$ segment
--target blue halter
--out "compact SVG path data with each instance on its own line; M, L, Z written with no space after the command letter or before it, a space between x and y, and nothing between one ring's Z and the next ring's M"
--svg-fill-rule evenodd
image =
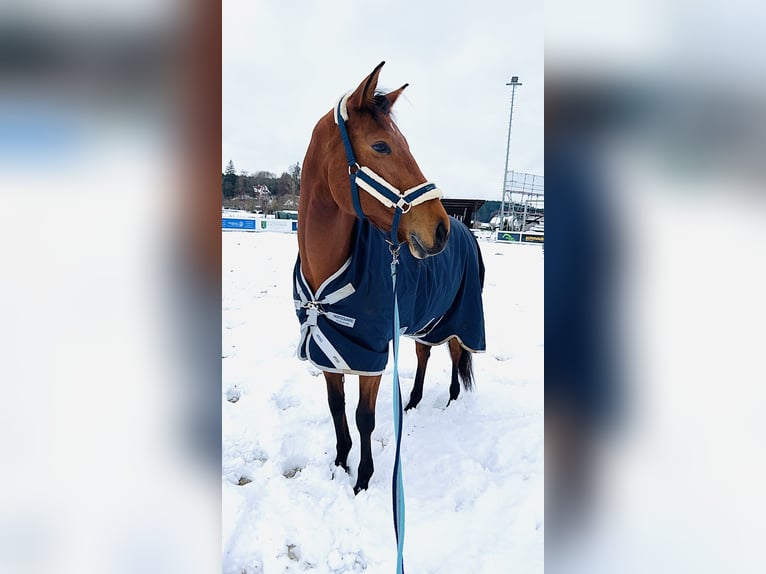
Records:
M349 94L345 94L338 102L336 106L334 116L340 132L347 158L352 199L355 211L360 219L366 218L361 206L359 194L359 186L387 207L394 207L394 212L390 237L392 252L395 257L398 250L397 230L400 217L408 212L412 206L434 199L439 199L443 195L433 182L425 182L402 192L368 167L360 167L355 158L351 142L345 125L348 115L346 107Z

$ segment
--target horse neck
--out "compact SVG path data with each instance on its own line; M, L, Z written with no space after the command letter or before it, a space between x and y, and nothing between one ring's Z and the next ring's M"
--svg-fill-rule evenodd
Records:
M316 291L320 285L340 268L350 255L353 231L356 220L355 216L343 212L334 202L325 200L330 196L329 190L321 194L321 200L319 194L307 190L306 194L302 192L298 231L299 252L303 274L312 290Z

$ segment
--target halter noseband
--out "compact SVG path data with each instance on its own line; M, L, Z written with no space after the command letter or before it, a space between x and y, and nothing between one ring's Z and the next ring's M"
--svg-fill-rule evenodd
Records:
M347 103L350 93L343 96L335 107L334 114L335 121L339 128L347 157L352 199L355 211L360 219L366 218L362 209L359 197L359 186L366 191L386 207L395 209L392 225L390 242L393 248L398 250L397 229L400 216L407 213L411 207L430 200L442 198L442 193L433 182L425 182L407 190L401 191L371 169L365 166L361 166L356 162L352 147L345 124L348 119Z

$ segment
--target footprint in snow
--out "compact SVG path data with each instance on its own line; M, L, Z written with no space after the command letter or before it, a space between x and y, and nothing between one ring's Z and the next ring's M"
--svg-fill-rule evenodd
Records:
M287 557L292 561L296 561L296 562L300 560L300 554L297 545L293 544L287 544Z
M353 552L348 552L340 553L337 549L333 549L328 555L327 560L327 565L332 572L358 572L366 570L367 566L366 560L361 551Z
M283 411L300 406L301 403L300 398L294 395L284 394L272 394L272 399L278 408Z
M241 397L241 390L236 387L236 385L228 389L226 393L226 397L228 402L232 403L236 403Z
M284 471L283 472L282 474L285 478L289 479L293 478L303 470L303 467L293 467L295 468L290 468Z

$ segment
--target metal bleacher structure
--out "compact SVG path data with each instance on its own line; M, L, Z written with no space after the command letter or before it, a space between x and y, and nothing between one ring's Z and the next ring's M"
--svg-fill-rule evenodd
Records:
M544 176L520 172L510 171L507 178L499 212L492 220L492 226L496 230L496 241L544 244Z

